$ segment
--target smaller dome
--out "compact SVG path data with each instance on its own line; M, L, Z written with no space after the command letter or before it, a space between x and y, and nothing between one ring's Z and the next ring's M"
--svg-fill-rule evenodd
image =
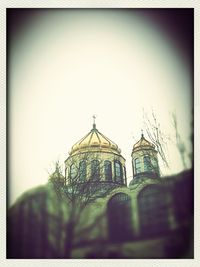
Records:
M49 181L58 182L64 184L65 180L65 178L62 174L60 169L58 165L58 163L56 163L56 168L54 172L49 176Z
M136 150L147 149L155 149L155 145L150 142L144 138L144 136L142 133L141 138L138 142L134 144L133 148L133 152L138 151Z

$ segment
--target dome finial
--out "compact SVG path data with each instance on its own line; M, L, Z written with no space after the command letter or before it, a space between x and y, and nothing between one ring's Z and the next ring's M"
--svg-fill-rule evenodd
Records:
M96 115L93 115L93 129L96 129L95 118L96 120Z
M143 129L141 129L141 138L144 138Z

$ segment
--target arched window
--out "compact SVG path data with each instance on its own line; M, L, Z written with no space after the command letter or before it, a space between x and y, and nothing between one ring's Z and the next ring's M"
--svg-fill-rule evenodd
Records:
M75 165L76 164L72 164L70 167L70 178L73 179L76 177L77 173L77 169Z
M104 166L105 180L108 181L112 181L112 169L111 162L107 160L104 162Z
M141 167L140 160L141 159L137 158L135 160L135 170L136 174L141 172Z
M91 163L91 178L94 180L99 180L100 178L100 165L98 160L93 160Z
M112 241L121 241L130 240L132 237L132 220L131 203L131 199L127 194L123 193L117 193L109 200L107 208L108 224L109 236Z
M85 181L86 177L86 162L85 161L81 161L79 164L79 177L80 181Z
M152 164L153 170L154 172L159 173L158 164L157 159L156 158L152 158Z
M65 177L67 180L68 176L68 168L66 168L65 171Z
M144 171L151 171L152 170L152 166L150 156L145 155L143 159L144 165Z
M184 179L180 180L175 183L174 191L173 195L175 212L175 216L178 222L181 223L185 220L189 221L192 217L194 214L194 188L193 179L185 179L188 178L192 178L189 176L187 176L184 177L183 175Z
M126 167L125 166L123 167L124 171L124 184L128 185L127 184L126 170Z
M148 186L147 186L139 193L138 198L138 203L139 221L140 225L141 235L148 236L152 236L159 235L165 233L169 229L168 212L167 197L166 193L163 189L163 188L157 185L150 185Z
M121 163L119 161L115 161L115 165L114 163L115 169L115 181L121 183L123 182L122 178L123 176Z

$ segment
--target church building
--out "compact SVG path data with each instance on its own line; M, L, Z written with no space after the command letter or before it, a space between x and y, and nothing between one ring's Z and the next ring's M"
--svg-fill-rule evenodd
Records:
M22 196L8 212L8 258L184 258L193 258L192 244L193 204L193 182L192 171L188 170L176 175L161 178L156 147L142 134L140 140L133 145L131 155L133 176L130 182L127 181L126 168L126 161L117 145L97 129L94 121L92 128L83 138L73 145L65 162L65 174L63 175L57 165L55 171L49 178L47 185L30 190Z

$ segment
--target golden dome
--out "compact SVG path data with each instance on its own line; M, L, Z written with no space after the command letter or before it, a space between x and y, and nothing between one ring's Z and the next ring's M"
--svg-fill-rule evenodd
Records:
M155 145L150 142L144 138L143 134L142 134L141 138L135 145L134 143L133 150L134 152L138 150L145 149L155 149Z
M121 152L117 145L108 138L101 133L96 129L96 125L94 122L93 127L93 129L85 136L79 141L73 145L71 150L68 154L72 155L78 152L98 151L105 152L110 152L120 154Z

